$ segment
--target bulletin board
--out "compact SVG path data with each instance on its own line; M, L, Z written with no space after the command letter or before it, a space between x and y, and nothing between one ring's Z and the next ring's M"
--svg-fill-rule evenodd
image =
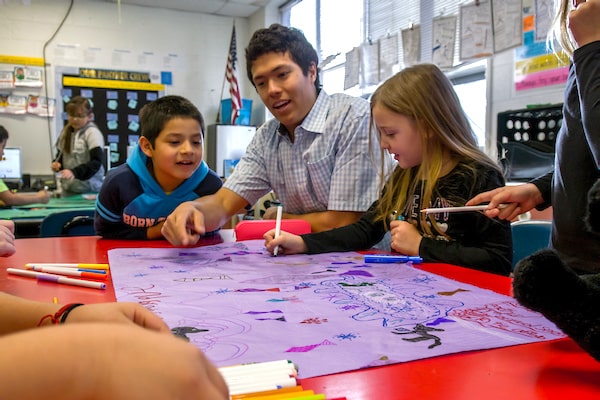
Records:
M139 112L144 105L159 98L164 91L164 85L147 82L130 81L118 79L99 79L82 77L78 74L61 73L60 100L61 115L59 114L57 130L57 136L67 121L65 106L72 97L79 95L89 99L93 104L94 121L104 136L105 144L110 150L109 155L111 168L117 166L127 161L128 147L136 144L140 135L139 124ZM121 78L115 72L114 77Z
M55 100L41 95L45 85L43 73L44 62L43 58L21 56L3 55L0 54L0 114L25 115L25 114L43 117L54 117Z

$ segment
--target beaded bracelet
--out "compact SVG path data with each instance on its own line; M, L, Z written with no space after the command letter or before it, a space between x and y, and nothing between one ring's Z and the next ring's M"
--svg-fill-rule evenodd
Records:
M72 303L65 305L58 310L55 314L49 314L42 317L36 326L40 327L46 319L50 319L52 324L61 324L65 323L67 317L72 310L80 306L85 305L81 303Z

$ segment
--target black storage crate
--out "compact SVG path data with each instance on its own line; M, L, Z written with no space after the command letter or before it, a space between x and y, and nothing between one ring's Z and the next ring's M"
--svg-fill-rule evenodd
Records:
M506 111L498 114L497 132L499 156L505 166L506 179L510 181L527 181L552 170L554 161L554 155L556 136L562 124L562 104Z

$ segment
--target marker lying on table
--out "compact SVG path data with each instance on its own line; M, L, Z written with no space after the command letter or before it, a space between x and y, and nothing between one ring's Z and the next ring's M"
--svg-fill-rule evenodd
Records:
M277 389L297 386L298 383L295 377L288 377L275 380L265 379L267 380L257 379L253 383L233 384L228 384L229 391L231 396L246 393L257 392Z
M436 213L448 213L459 212L478 211L482 211L487 210L489 205L485 204L487 205L467 206L450 207L432 208L428 208L420 210L421 213L429 214ZM500 204L495 208L503 208L507 206L507 204Z
M417 264L422 263L422 258L418 256L394 255L375 254L371 255L364 255L364 263L404 263L411 262Z
M10 268L7 268L6 271L10 274L33 278L37 278L39 280L48 281L58 283L91 288L100 289L106 289L106 284L101 282L91 281L80 279L76 279L70 278L63 276L40 272Z
M107 275L105 271L99 270L79 269L73 268L51 267L30 266L26 268L34 271L50 273L60 275L71 276L75 276L85 278L107 280Z
M109 264L103 263L98 264L96 263L27 263L24 268L32 269L35 267L51 267L70 268L74 268L90 270L90 269L105 270L109 270Z
M53 272L50 270L63 271L72 271L89 272L106 275L108 270L98 269L78 268L66 267L42 266L38 264L26 264L24 269L37 271L42 272Z

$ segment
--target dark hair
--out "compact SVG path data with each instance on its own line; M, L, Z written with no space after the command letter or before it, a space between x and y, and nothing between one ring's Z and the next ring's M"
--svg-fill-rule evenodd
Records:
M204 137L205 127L205 123L202 115L195 105L184 97L173 95L167 95L143 106L139 113L139 117L141 129L141 135L147 138L154 148L155 141L167 122L174 118L190 118L196 120L200 125L202 134Z
M81 96L74 96L66 105L65 109L68 115L74 115L79 107L83 107L88 115L92 112L92 107L90 102L88 99Z
M0 126L0 143L4 142L4 141L8 140L9 136L9 134L5 127L1 125Z
M269 28L265 28L255 31L246 49L246 63L247 75L250 81L254 85L252 77L252 64L261 56L265 54L274 52L283 54L289 52L292 60L299 65L303 72L304 76L308 76L309 67L313 64L317 67L317 72L315 82L315 87L318 93L320 89L320 84L318 66L319 62L317 52L299 29L288 27L278 24L272 24Z

